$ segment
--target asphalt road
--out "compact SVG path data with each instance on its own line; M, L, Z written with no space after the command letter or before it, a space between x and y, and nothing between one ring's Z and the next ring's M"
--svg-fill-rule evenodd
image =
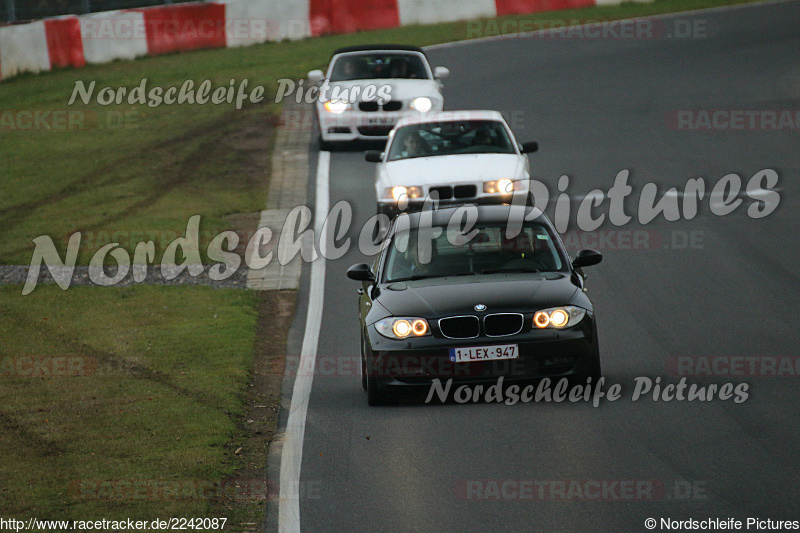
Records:
M633 190L625 209L634 219L620 229L606 222L598 231L640 232L648 246L635 249L623 236L608 233L596 244L605 260L589 271L589 293L597 309L602 358L607 381L623 384L623 398L596 408L584 403L479 404L434 406L421 403L370 409L354 366L333 373L320 367L314 380L306 424L301 480L301 523L303 531L644 531L645 518L800 519L800 380L797 376L692 378L691 383L749 383L749 399L740 405L729 401L695 402L631 401L636 376L670 379L669 358L685 356L799 356L800 281L798 274L800 131L677 130L674 117L681 110L800 110L800 1L657 19L668 30L677 18L697 30L689 38L579 39L515 38L431 49L431 63L451 68L446 90L447 108L493 108L506 112L521 141L538 140L541 152L531 155L534 176L556 193L556 181L563 173L571 177L567 193L577 198L595 188L608 191L620 169L628 169ZM660 217L645 226L636 222L636 202L645 183L682 189L689 178L704 177L709 188L728 173L737 173L745 184L758 170L772 168L779 174L780 204L774 213L757 221L746 214L751 198L726 217L712 214L707 196L694 219L669 222ZM348 265L366 260L354 245L343 258L328 262L318 364L358 355L357 284L344 278ZM330 203L346 199L354 208L356 229L374 212L373 167L360 152L335 152L330 166ZM546 485L552 481L606 484L608 491L590 502L577 497L519 498L510 493L491 500L490 484L466 499L468 480L525 480ZM665 489L653 500L636 500L615 489L614 480L639 480ZM608 212L608 201L595 212Z

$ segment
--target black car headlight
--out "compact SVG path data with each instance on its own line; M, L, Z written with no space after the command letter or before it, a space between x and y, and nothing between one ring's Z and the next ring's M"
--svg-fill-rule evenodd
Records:
M424 318L412 317L390 317L379 320L375 324L376 330L382 335L391 339L404 339L410 337L416 337L425 336L430 334L430 329L427 322Z
M540 310L535 313L533 319L533 327L540 329L549 328L562 329L576 325L586 316L586 310L582 308L573 306L563 306Z

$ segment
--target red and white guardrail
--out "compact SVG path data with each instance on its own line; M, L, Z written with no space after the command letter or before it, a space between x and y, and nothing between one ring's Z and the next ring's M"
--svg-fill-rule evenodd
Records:
M241 46L264 42L396 27L413 24L425 24L618 3L622 0L287 0L220 0L222 1L166 5L128 10L104 12L78 16L66 16L0 27L0 79L7 79L20 73L48 71L58 67L81 67L88 63L103 63L118 59L131 59L140 56L198 49Z

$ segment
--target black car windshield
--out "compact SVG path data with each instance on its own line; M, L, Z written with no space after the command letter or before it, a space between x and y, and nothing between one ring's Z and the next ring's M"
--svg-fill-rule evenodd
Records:
M363 54L350 54L339 56L334 63L330 77L331 82L355 80L384 79L391 78L414 79L429 79L428 72L422 59L418 54L402 53L365 53Z
M439 277L498 274L503 273L528 273L565 271L565 263L549 229L540 224L525 224L516 236L508 237L506 223L477 224L473 231L465 235L456 229L438 228L442 232L434 238L437 229L426 228L405 230L395 234L387 251L384 269L386 282L391 282Z
M485 153L516 154L511 140L502 122L494 120L462 120L460 121L434 122L408 125L400 128L394 134L387 160L392 161L403 159L444 155Z

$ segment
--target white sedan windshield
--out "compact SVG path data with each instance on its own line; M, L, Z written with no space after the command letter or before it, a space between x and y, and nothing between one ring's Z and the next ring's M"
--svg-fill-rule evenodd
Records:
M405 79L429 79L428 73L421 57L416 54L390 53L381 53L377 54L349 54L338 57L334 63L330 78L331 82L355 80L396 78Z
M434 122L409 125L398 129L395 134L390 149L388 159L390 161L411 158L444 155L486 153L512 154L516 153L505 127L501 122L492 120L467 120L454 122Z

